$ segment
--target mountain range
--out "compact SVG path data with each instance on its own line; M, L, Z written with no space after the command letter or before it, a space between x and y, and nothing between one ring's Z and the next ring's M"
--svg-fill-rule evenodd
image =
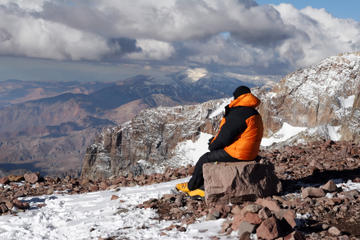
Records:
M104 128L118 125L128 121L138 114L141 110L161 106L173 106L200 103L213 99L222 98L230 96L234 88L244 83L235 78L225 77L214 74L191 75L186 72L182 72L171 75L166 79L157 79L150 76L140 75L117 82L107 83L87 83L65 82L61 83L39 82L28 82L16 80L0 81L0 90L1 94L0 103L0 169L5 172L14 169L39 171L43 174L69 174L76 175L80 171L82 159L87 146L91 143L96 135Z

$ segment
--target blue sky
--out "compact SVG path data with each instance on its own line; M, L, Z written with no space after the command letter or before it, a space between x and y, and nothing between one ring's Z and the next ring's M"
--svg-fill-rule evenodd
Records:
M139 74L145 74L159 78L196 68L203 68L211 72L234 76L257 75L282 76L302 67L317 63L324 58L346 52L360 51L360 24L357 11L360 7L360 0L333 1L329 0L316 0L312 1L298 0L291 1L269 0L159 0L155 1L143 0L124 0L118 1L98 0L94 1L82 0L73 1L53 0L0 0L0 81L9 79L55 81L117 81ZM298 10L309 5L313 8L303 11ZM287 2L293 5L279 5Z
M355 20L360 21L360 0L342 0L344 1L336 0L280 0L257 0L258 4L275 4L277 5L281 3L287 3L291 4L297 8L300 9L310 6L314 8L324 8L330 13L334 16L340 18L351 18Z

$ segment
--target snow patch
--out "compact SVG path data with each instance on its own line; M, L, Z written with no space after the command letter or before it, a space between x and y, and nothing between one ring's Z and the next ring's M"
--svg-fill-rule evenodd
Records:
M214 137L210 134L209 134L201 132L197 140L194 142L191 140L187 140L178 144L175 150L177 157L177 159L181 159L182 160L178 161L181 166L185 166L189 164L195 165L198 159L204 154L209 151L208 148L208 142L211 137Z
M356 190L360 192L360 183L351 181L352 180L349 180L345 183L341 183L335 184L338 186L336 187L340 187L344 190L342 191L347 191Z
M204 77L207 76L208 72L205 68L194 68L192 69L187 69L186 73L188 78L192 80L192 82L195 82Z
M355 95L352 95L345 98L346 97L339 97L340 103L343 109L344 108L352 108L355 100Z
M217 108L209 115L209 118L213 118L224 113L225 109L224 111L225 108L229 103L231 99L230 97L229 99L225 99L227 100L225 101Z
M340 135L339 131L341 128L341 126L332 126L328 125L327 127L328 129L328 133L331 140L335 141L339 141L341 138L341 133Z
M275 143L279 143L287 141L293 142L295 139L297 144L303 143L307 142L301 137L308 136L306 137L316 136L320 136L325 139L329 139L335 141L340 141L342 136L340 133L341 126L322 125L313 128L301 127L295 127L285 122L282 127L278 132L274 133L271 137L262 139L261 146L265 147L270 146ZM301 134L304 136L297 136Z
M280 130L272 135L271 137L267 138L263 138L261 144L263 146L269 146L273 144L273 143L277 143L285 141L298 134L304 131L308 128L304 127L294 127L287 123L283 123L283 124Z

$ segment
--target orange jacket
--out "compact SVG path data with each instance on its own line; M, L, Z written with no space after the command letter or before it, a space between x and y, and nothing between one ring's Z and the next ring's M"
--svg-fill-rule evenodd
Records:
M221 121L218 133L211 142L209 146L210 151L221 149L223 149L232 157L241 160L253 160L257 157L263 133L263 125L261 117L255 108L260 104L260 100L249 92L241 95L230 103L226 108L225 115Z

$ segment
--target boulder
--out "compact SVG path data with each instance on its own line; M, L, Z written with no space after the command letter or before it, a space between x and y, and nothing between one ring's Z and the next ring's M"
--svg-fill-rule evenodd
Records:
M251 161L225 163L210 163L204 164L203 169L205 192L205 199L208 204L225 203L225 204L230 202L235 204L247 201L254 201L256 198L270 196L276 194L281 191L281 183L274 172L274 168L272 164L262 164Z
M337 186L336 185L333 181L334 180L329 180L327 183L320 187L327 192L335 192L337 190Z
M308 188L304 188L301 193L302 198L305 198L307 197L314 198L312 197L317 198L324 197L326 194L323 189L319 188L311 187L306 187Z
M1 178L0 179L0 184L5 184L9 183L9 178L7 177L3 177Z
M25 175L24 173L24 178L26 182L33 184L37 182L38 182L39 178L39 173L26 173Z
M275 217L271 217L262 222L260 226L257 228L256 233L258 238L265 239L275 239L279 237L280 231L280 226L279 222Z

